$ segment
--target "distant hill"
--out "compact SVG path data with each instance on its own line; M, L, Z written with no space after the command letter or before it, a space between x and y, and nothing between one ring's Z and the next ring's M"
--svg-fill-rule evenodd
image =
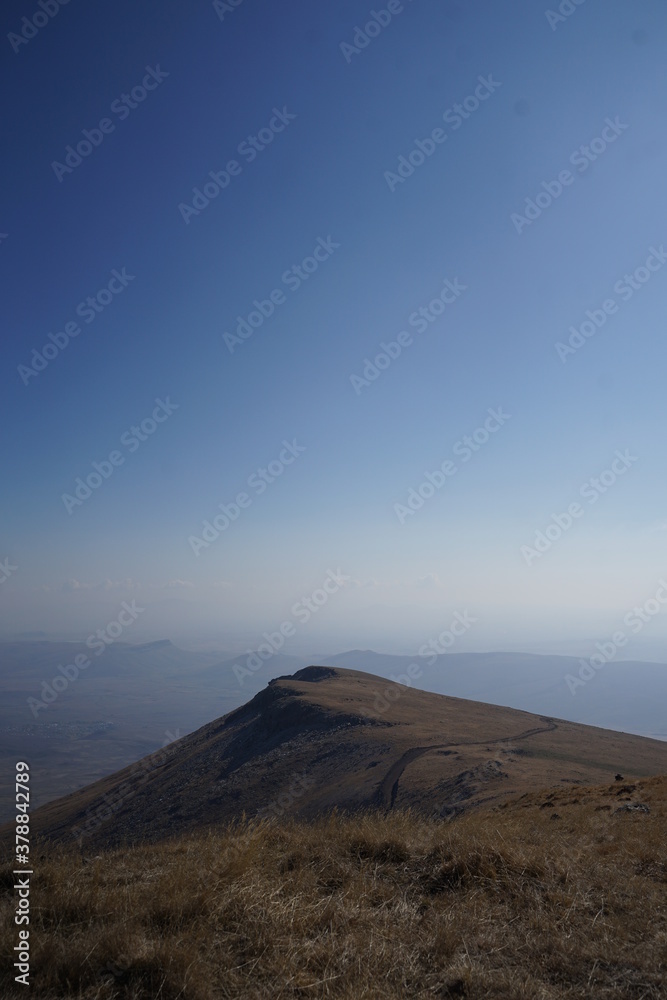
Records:
M410 807L427 816L446 817L538 789L610 782L619 771L629 780L667 772L667 744L501 707L434 694L390 684L383 677L341 668L312 666L273 681L246 704L140 762L32 813L34 833L53 842L71 843L78 838L87 850L163 839L249 816L289 814L310 819L336 808L344 812Z

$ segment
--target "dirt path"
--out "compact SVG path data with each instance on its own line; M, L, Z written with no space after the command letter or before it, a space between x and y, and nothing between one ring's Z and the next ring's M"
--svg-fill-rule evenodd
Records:
M388 810L393 807L397 794L399 781L406 767L414 760L433 750L467 746L493 745L516 742L539 734L557 729L557 725L549 717L539 717L546 725L542 727L535 727L517 735L488 740L454 742L410 748L392 765L380 784L378 790L379 803Z

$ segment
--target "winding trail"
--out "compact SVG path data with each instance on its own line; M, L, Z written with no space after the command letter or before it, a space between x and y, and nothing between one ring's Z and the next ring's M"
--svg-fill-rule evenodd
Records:
M406 767L414 760L433 750L467 746L493 745L516 742L543 733L553 731L559 727L549 717L539 716L546 725L542 727L534 727L517 735L488 740L453 742L410 748L394 763L380 783L378 790L379 803L388 810L393 807L398 791L399 781Z

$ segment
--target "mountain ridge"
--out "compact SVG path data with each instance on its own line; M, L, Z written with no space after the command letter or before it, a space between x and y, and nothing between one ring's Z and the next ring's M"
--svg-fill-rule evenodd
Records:
M125 769L35 811L32 818L33 829L44 844L77 841L90 847L160 841L175 835L257 816L277 802L282 811L306 820L336 810L346 813L407 807L425 815L446 818L490 802L498 803L523 793L566 784L608 783L618 771L633 779L667 772L667 745L657 741L392 684L381 677L337 667L313 666L274 680L242 706ZM378 711L380 694L388 706ZM299 793L292 791L298 778Z

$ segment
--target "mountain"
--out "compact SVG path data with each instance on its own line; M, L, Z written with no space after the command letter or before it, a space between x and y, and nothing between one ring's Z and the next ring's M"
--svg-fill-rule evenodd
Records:
M137 645L117 641L99 653L83 642L47 641L0 642L0 673L3 689L0 716L0 823L13 815L14 787L10 777L15 759L26 759L34 765L33 804L38 806L80 788L138 760L236 707L263 688L269 678L297 671L310 662L300 657L277 653L253 672L246 670L247 655L184 651L166 639ZM589 725L666 739L667 665L629 661L609 662L588 682L571 691L565 679L568 674L577 677L581 662L573 657L512 653L454 653L416 656L380 654L371 650L355 650L330 656L314 657L309 661L397 678L411 667L419 687L450 696L491 703ZM77 655L89 657L90 665L72 682L62 673ZM45 702L55 678L61 690L55 700Z
M667 743L586 726L517 710L435 694L391 683L381 677L339 667L312 666L272 681L246 704L139 762L32 813L32 829L43 841L86 844L86 849L158 841L246 817L284 815L309 819L336 809L344 813L411 808L426 816L448 818L484 804L496 803L539 789L611 782L618 771L629 780L667 772Z

